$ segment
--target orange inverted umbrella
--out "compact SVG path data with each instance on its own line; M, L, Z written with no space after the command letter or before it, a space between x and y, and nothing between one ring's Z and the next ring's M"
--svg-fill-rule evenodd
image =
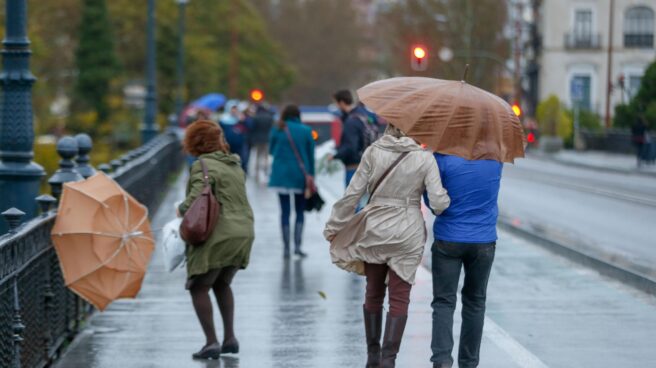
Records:
M113 180L103 173L98 173L84 181L64 184L57 217L51 235L60 263L66 285L73 291L102 311L114 300L121 298L133 298L138 294L154 248L147 208L138 202L126 192Z
M398 77L370 83L357 91L360 99L366 106L413 138L438 152L462 157L470 160L489 159L505 162L514 162L515 158L524 157L524 135L520 121L506 102L497 96L461 81L451 81L419 77Z

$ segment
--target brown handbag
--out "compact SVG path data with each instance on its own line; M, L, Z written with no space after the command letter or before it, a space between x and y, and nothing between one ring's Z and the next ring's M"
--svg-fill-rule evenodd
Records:
M209 182L208 172L205 163L199 158L198 160L201 166L203 173L204 186L201 192L191 205L184 215L180 228L180 234L186 243L196 246L201 245L208 240L214 230L219 219L220 208L220 204L214 194L211 186Z

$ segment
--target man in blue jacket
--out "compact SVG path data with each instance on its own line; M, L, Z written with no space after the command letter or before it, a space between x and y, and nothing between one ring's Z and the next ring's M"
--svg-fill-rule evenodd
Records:
M335 93L333 97L336 104L342 113L343 129L340 144L334 157L332 158L339 159L345 165L346 173L345 185L348 186L361 160L363 154L367 147L374 142L378 135L378 127L373 123L369 122L369 117L370 113L361 105L354 105L354 100L350 91L346 90L342 90Z
M435 157L439 168L443 185L448 192L451 199L450 207L435 219L433 230L435 241L432 247L433 301L432 356L433 368L447 368L453 365L452 349L454 345L453 336L453 316L456 306L458 285L461 269L464 268L465 276L462 292L462 325L460 337L458 360L460 368L472 368L478 366L485 313L486 293L488 281L494 257L497 238L496 226L498 214L497 202L503 165L499 162L490 160L467 160L459 157L436 153Z

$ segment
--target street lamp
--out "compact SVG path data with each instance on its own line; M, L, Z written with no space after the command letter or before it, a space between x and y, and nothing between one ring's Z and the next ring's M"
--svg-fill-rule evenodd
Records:
M146 45L147 49L146 72L146 90L145 105L144 122L142 130L142 145L151 140L158 132L156 125L157 105L156 62L155 27L155 0L148 0L147 17L147 36Z
M15 207L26 213L28 219L36 216L36 205L35 198L39 192L40 179L45 175L43 168L32 161L34 137L32 107L32 86L36 79L29 70L30 51L29 47L30 43L27 34L27 0L6 0L4 49L2 51L3 70L0 74L0 80L3 96L0 107L0 212ZM0 234L6 233L7 228L4 222L0 223Z
M177 90L175 104L176 122L180 122L182 112L184 105L184 87L185 83L184 66L184 48L185 26L185 14L186 6L190 0L175 0L179 7L179 36L178 40L177 71Z

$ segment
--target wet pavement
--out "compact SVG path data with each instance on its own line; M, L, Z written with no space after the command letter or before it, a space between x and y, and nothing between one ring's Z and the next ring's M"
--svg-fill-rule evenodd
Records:
M205 342L184 287L185 275L183 269L171 273L165 272L159 249L155 255L138 299L115 302L106 312L94 315L84 333L73 344L56 368L233 367L362 367L365 360L364 334L361 315L364 283L362 278L343 272L330 263L326 243L320 235L329 210L307 216L305 241L309 259L283 262L278 230L278 208L276 194L249 182L249 195L256 217L256 239L249 268L237 274L233 286L236 302L236 331L241 344L241 354L224 356L216 362L195 362L189 356ZM544 367L655 367L656 355L653 350L653 332L656 328L656 299L623 286L506 233L501 233L488 299L488 313L481 355L483 368ZM409 320L397 367L430 367L430 319L431 281L429 272L421 268L413 289ZM173 203L181 198L184 181L182 176L168 195L165 203L155 217L153 227L160 227L174 215ZM341 178L333 176L317 178L327 202L334 201L341 192ZM217 331L221 336L220 317L217 310L215 316ZM458 316L455 331L457 337Z

